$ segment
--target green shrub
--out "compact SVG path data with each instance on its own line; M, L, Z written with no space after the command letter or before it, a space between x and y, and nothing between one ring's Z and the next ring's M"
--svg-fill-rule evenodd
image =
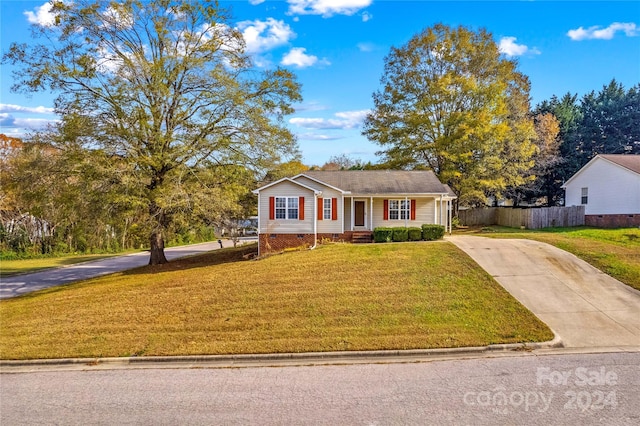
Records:
M422 229L417 227L412 227L408 228L408 240L411 241L420 241L422 238Z
M374 229L373 234L374 232L374 242L388 242L392 241L393 232L392 228L383 227L379 227Z
M393 235L392 240L395 242L404 242L408 240L408 229L404 227L396 227L394 228L393 229Z
M445 227L441 225L429 224L423 224L422 227L422 239L429 241L437 240L443 238L445 231Z

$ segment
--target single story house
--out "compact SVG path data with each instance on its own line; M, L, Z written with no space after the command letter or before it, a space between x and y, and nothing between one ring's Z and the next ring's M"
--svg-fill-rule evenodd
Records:
M604 154L597 155L561 186L565 189L565 206L585 205L585 224L590 226L607 227L625 227L640 226L640 155L624 154L614 155Z
M419 227L423 224L442 224L451 232L451 203L456 197L449 187L441 183L432 171L359 170L355 171L307 171L296 176L284 178L252 191L258 196L258 218L259 254L305 245L312 247L323 240L358 242L362 240L371 242L372 230L377 227Z

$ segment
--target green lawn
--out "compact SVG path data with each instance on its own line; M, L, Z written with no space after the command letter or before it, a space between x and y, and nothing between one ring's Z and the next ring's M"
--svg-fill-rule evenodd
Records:
M469 233L499 238L520 238L531 239L547 243L572 253L604 272L624 283L640 291L640 228L603 229L586 227L564 228L551 228L540 230L524 230L502 227L486 227L463 231Z
M257 260L245 260L243 256L256 246L220 250L153 268L148 267L48 290L0 302L0 359L153 355L217 354L430 348L453 347L550 340L553 336L549 329L510 295L465 254L448 242L421 242L360 245L338 244L321 246L314 250L290 252Z
M25 273L29 273L47 269L59 267L106 258L121 254L104 254L82 255L73 255L54 257L49 257L30 259L0 260L0 277L6 277Z

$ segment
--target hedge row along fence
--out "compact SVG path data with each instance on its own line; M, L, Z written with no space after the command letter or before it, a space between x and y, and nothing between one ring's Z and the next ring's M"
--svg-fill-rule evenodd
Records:
M437 240L443 238L445 231L444 225L425 224L420 227L378 227L373 230L373 236L374 242L393 242L416 241L420 241L424 240L429 241Z

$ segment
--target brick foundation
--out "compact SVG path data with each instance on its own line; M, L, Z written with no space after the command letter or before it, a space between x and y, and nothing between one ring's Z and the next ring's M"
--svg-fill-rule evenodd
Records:
M636 227L640 226L640 214L617 214L615 215L585 215L585 225L590 226L604 228L613 228Z
M268 253L279 252L291 248L313 247L314 241L314 234L259 234L259 252L261 256ZM317 234L317 244L321 244L328 241L333 242L351 242L353 231L346 231L348 232L335 234L329 233L321 233Z

